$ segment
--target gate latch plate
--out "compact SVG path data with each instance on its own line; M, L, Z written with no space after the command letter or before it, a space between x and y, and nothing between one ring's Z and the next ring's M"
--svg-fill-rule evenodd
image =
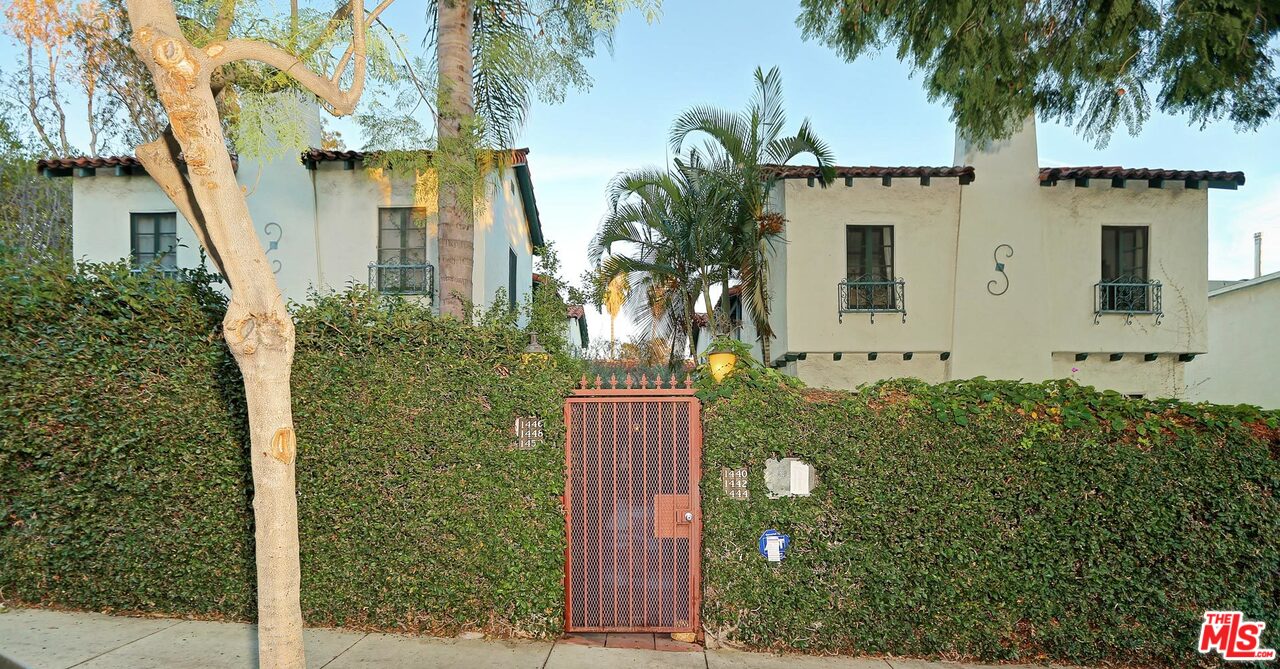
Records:
M687 494L656 494L654 498L654 537L659 538L678 538L689 539L691 535L692 519L692 509L691 496Z

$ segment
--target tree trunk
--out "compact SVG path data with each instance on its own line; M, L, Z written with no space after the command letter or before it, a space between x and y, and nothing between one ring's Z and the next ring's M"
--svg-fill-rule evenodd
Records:
M761 342L762 363L767 366L771 364L770 355L770 344L771 336L768 329L758 335ZM767 283L763 283L761 289L761 293L763 297L763 303L762 308L764 312L764 321L767 326L770 320L769 311L769 299Z
M459 138L464 120L474 115L472 38L473 22L473 0L440 0L437 4L437 53L440 93L437 122L437 136L440 143ZM442 179L438 185L439 255L441 278L441 312L466 321L465 304L473 299L472 273L473 269L474 224L461 198L472 197L465 184L449 183Z
M133 48L152 73L157 94L169 117L174 136L185 158L187 176L184 181L163 141L140 146L136 152L151 175L192 224L233 289L224 322L224 335L243 376L249 417L257 574L259 661L262 667L298 669L305 667L299 597L300 577L294 464L296 445L291 413L290 371L295 341L293 324L256 233L228 151L210 84L210 75L222 46L211 46L209 54L184 39L170 0L128 0L128 12L133 31Z

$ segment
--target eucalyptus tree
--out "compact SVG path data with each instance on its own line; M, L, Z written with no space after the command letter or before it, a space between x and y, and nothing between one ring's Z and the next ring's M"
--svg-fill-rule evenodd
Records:
M569 88L589 88L591 81L583 62L595 55L598 44L611 49L612 35L620 14L629 7L645 8L651 21L656 15L659 0L428 0L428 38L436 43L437 95L434 101L436 124L435 150L430 165L437 177L442 312L465 318L465 302L472 297L474 218L477 204L484 201L484 182L496 156L500 162L505 153L483 151L484 148L509 148L535 98L548 103L560 102Z
M738 204L725 176L726 165L708 162L696 150L674 160L672 169L643 168L619 173L609 185L610 208L589 247L589 259L598 266L602 281L609 283L624 275L632 284L627 298L633 313L639 313L642 327L664 325L674 340L680 335L686 340L691 357L696 355L693 318L699 298L703 300L714 331L715 316L709 290L726 265L729 238L725 235L731 220L736 216Z
M1075 125L1081 134L1103 145L1121 121L1135 134L1154 107L1168 113L1182 113L1199 126L1225 118L1241 129L1254 129L1275 118L1280 108L1280 75L1277 71L1280 4L1273 0L1230 0L1209 3L1192 0L1134 0L1129 2L990 0L927 0L907 3L894 0L802 0L798 22L806 38L820 40L848 60L888 47L921 74L929 98L947 103L961 133L976 141L1006 137L1033 114Z
M761 340L763 359L768 363L773 330L770 323L769 266L773 246L780 238L785 222L780 213L770 210L769 200L777 179L776 167L803 155L812 156L820 170L820 182L825 187L833 179L833 154L827 143L817 137L807 118L801 122L795 134L783 136L787 121L783 103L781 76L776 66L766 73L758 67L755 72L755 91L747 106L737 113L709 106L692 107L678 116L671 129L670 144L678 153L692 135L700 135L706 138L707 149L715 158L732 167L726 173L737 202L733 218L726 227L729 239L727 253L740 281L742 299Z

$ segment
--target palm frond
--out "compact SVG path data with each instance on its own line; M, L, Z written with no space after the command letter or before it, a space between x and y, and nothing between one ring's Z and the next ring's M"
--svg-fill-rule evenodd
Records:
M773 142L783 130L786 124L786 115L783 106L782 81L779 69L775 66L765 73L758 66L755 72L756 89L748 108L756 119L762 132L759 135L759 145L766 146Z
M807 154L813 156L820 170L822 185L826 187L834 178L834 153L827 142L819 138L813 133L809 120L805 118L795 136L777 139L770 143L766 150L766 161L775 164L785 164L800 155Z
M748 124L738 115L711 106L697 106L689 109L679 115L673 123L670 135L670 145L675 153L680 153L683 149L683 143L690 134L703 133L710 136L734 162L741 163L751 158L749 142L750 130Z

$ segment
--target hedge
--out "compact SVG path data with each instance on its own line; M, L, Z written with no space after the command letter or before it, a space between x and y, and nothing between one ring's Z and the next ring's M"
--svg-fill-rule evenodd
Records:
M805 390L755 376L711 402L704 412L704 620L710 630L733 642L756 648L868 654L1188 666L1203 661L1194 648L1204 610L1238 609L1273 626L1280 625L1280 436L1274 411L1129 399L1063 381L1034 385L976 380L931 386L915 381L891 381L854 393ZM815 466L819 482L811 497L767 498L761 474L766 458L796 456ZM772 527L792 537L785 561L769 565L756 552L757 536ZM750 500L729 500L719 481L721 467L750 467ZM1267 631L1271 648L1280 641Z
M558 357L549 362L521 360L527 336L491 313L478 328L436 318L411 303L381 301L357 289L296 310L298 348L293 369L304 615L309 624L445 633L474 628L509 635L545 636L560 630L562 615L563 524L558 497L562 490L562 401L578 368ZM196 276L185 282L130 274L123 266L90 266L77 271L0 272L0 528L0 600L98 610L141 611L246 620L255 616L251 494L244 404L239 377L218 332L225 302ZM543 417L547 442L538 450L513 450L511 429L518 414Z
M1280 626L1280 432L1275 411L1128 399L1062 381L1034 385L973 380L932 386L899 380L854 393L806 390L757 368L715 387L704 381L704 623L724 641L761 649L978 659L1189 666L1202 660L1193 645L1205 609L1242 609L1252 618ZM580 366L558 355L545 363L521 358L527 335L496 310L473 326L435 318L413 303L383 300L356 289L294 309L299 342L293 372L305 619L310 624L442 634L475 628L502 635L547 637L560 632L563 614L562 403ZM251 493L242 389L218 331L225 301L197 275L179 281L130 274L122 265L18 271L0 265L0 602L245 620L254 618ZM820 482L811 497L768 499L760 473L768 457L800 457L815 466ZM533 451L512 448L511 425L522 414L543 417L546 443ZM769 565L756 552L756 537L773 527L794 539L785 562ZM729 500L721 490L720 468L750 467L750 500ZM559 327L549 309L533 322Z

